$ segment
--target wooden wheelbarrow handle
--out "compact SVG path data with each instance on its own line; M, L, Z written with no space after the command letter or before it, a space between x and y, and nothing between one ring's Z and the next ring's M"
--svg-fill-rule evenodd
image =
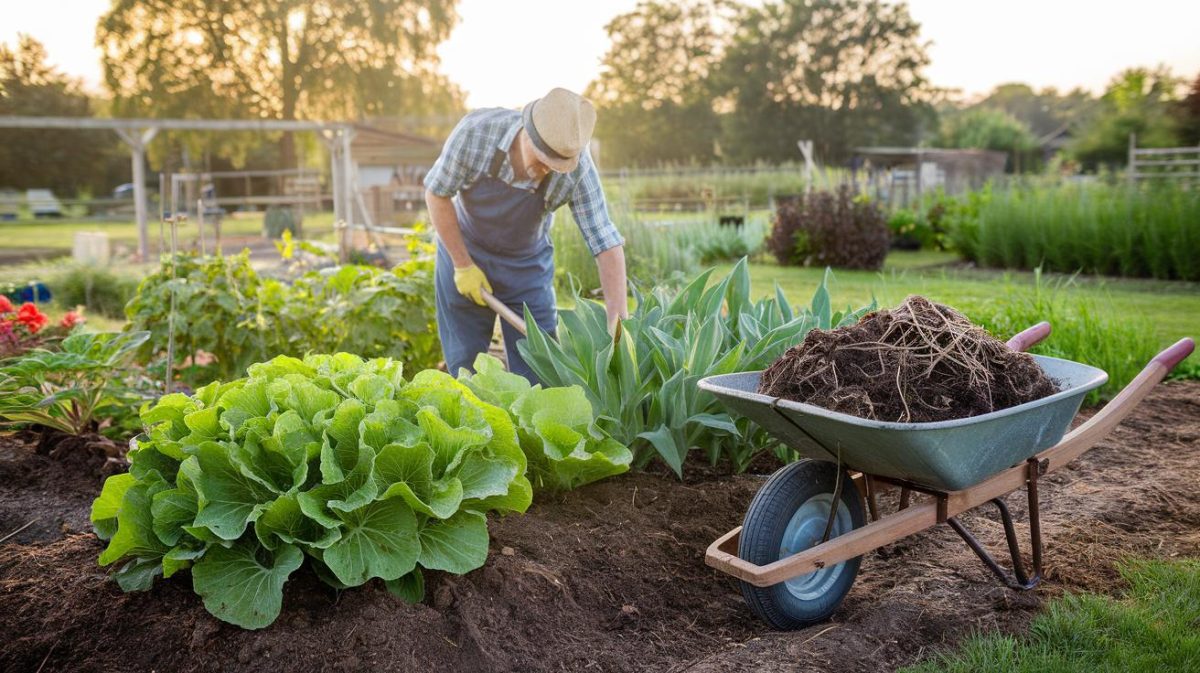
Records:
M525 321L519 315L498 299L492 294L486 290L481 290L482 297L487 305L491 308L504 320L520 332L523 336L527 336L527 330Z
M1009 339L1007 342L1008 347L1017 351L1023 352L1044 340L1051 332L1051 326L1049 322L1042 321L1026 329Z

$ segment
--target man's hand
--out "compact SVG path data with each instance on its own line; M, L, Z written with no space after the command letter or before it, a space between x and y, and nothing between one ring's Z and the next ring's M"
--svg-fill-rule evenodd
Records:
M620 320L629 318L627 293L628 293L623 246L616 246L600 253L596 257L605 304L608 323L608 332L615 338L620 336Z
M474 264L462 267L454 267L454 283L459 292L481 306L486 305L482 295L483 290L492 293L492 288L485 275L479 267Z
M620 339L622 331L622 325L620 321L628 317L628 315L624 316L613 315L608 317L608 333L615 340Z

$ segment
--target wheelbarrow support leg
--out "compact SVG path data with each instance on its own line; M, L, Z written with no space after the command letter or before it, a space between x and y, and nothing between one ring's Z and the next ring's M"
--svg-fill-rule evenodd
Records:
M1033 577L1028 575L1021 557L1015 529L1010 512L1004 502L998 497L989 501L998 508L1004 528L1013 568L1011 576L997 563L974 536L958 521L951 516L946 522L953 528L1000 581L1010 588L1018 590L1028 590L1037 586L1042 578L1042 547L1038 501L1037 481L1040 471L1045 468L1034 458L1027 460L1028 472L1027 490L1028 495L1033 568Z

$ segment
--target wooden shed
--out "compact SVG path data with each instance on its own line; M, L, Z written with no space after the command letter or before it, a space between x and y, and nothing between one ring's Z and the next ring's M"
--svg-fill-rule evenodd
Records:
M950 195L980 188L988 179L1004 174L1007 157L1005 152L975 149L962 149L891 147L856 147L854 167L866 169L868 184L879 199L892 205L904 206L930 189L942 188Z
M441 152L442 141L404 131L400 119L378 118L354 124L355 134L351 146L358 189L362 194L372 224L379 226L411 224L424 206L422 180Z

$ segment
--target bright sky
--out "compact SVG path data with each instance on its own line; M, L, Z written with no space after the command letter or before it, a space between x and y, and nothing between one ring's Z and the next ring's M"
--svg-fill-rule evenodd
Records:
M956 0L909 0L910 9L930 46L931 65L926 73L935 85L960 89L968 95L985 93L997 84L1015 81L1065 90L1079 85L1098 93L1115 73L1126 67L1167 64L1176 74L1191 79L1200 73L1200 41L1195 32L1200 23L1200 3L1193 0L1147 0L1111 2L1092 0L1008 0L998 3ZM637 0L459 0L460 22L449 40L440 47L444 72L466 90L470 107L520 105L558 85L581 91L597 73L608 42L603 27L612 18L635 7ZM109 0L59 0L36 2L3 1L0 16L0 42L13 43L18 32L29 33L45 44L51 60L66 72L84 79L89 88L100 89L101 72L94 44L95 22L110 4Z

